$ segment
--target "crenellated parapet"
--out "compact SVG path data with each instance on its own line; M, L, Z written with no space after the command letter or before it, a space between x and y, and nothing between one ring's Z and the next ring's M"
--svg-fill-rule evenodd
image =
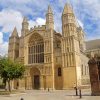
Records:
M46 25L37 25L39 26L35 26L31 28L30 27L30 31L35 31L38 30L36 31L40 30L38 31L45 30L46 30Z

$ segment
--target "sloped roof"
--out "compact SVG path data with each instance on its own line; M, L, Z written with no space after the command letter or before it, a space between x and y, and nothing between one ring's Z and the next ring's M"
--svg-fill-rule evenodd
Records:
M86 50L89 50L96 49L100 48L100 39L98 39L94 40L86 41Z

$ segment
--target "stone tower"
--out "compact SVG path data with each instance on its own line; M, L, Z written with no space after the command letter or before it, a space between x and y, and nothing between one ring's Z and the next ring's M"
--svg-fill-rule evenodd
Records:
M25 16L23 19L22 26L21 35L24 36L28 33L28 28L29 24L27 18Z
M54 55L53 51L54 53L53 48L53 44L54 46L53 42L54 34L53 36L54 30L54 23L53 16L53 12L50 6L49 4L48 9L46 15L46 32L44 38L44 58L45 68L47 71L49 67L50 71L50 72L47 76L48 85L47 83L48 86L46 86L54 89L55 88L54 83Z
M19 57L19 38L18 33L16 27L15 27L9 39L9 43L8 56L11 60L17 60L15 59Z
M72 7L71 8L70 4L67 3L67 5L66 3L62 14L62 37L63 35L62 42L62 59L63 65L62 63L63 69L63 89L72 88L74 85L75 83L77 87L80 83L81 85L81 76L80 61L80 54L79 43L76 29L77 29L75 17L75 15L74 15Z
M46 29L54 29L54 23L53 12L50 6L49 4L46 16Z
M24 62L24 38L26 34L28 34L29 29L28 28L29 24L27 18L25 17L23 18L22 27L21 34L19 48L19 53L20 61L23 62Z

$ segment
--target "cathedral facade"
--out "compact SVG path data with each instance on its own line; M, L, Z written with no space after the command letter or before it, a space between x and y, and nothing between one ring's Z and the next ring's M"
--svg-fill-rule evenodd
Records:
M9 38L9 44L8 57L13 60L22 63L26 66L26 69L25 74L23 79L14 80L13 83L13 87L14 89L18 88L33 89L67 89L72 88L75 86L80 86L85 85L89 83L89 79L88 64L87 65L88 59L85 54L85 49L84 32L81 27L77 26L76 21L76 20L72 7L68 4L66 4L63 11L62 16L62 34L55 31L54 28L54 19L53 12L50 6L48 8L46 15L46 24L41 26L34 26L34 28L28 28L29 24L27 19L25 16L23 19L22 26L21 35L19 38L18 33L16 27Z

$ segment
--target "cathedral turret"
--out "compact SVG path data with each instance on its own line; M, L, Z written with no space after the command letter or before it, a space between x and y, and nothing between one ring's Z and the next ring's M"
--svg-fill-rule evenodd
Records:
M11 60L16 60L19 56L19 38L18 33L16 27L15 27L12 33L10 38L9 39L9 43L8 56Z
M46 28L49 29L54 29L54 23L53 12L50 5L49 4L48 9L46 15Z
M49 64L45 67L48 67L48 65L51 66L51 73L53 74L51 80L52 78L52 83L49 83L47 87L52 87L50 88L55 89L55 82L54 84L55 81L54 72L53 68L54 70L54 53L53 55L54 50L53 52L54 48L53 50L54 44L53 42L54 38L54 25L53 12L49 4L48 9L46 15L46 33L44 34L46 34L44 38L44 44L45 42L44 46L45 50L44 48L44 56L45 54L44 59L44 63ZM48 61L46 60L49 59ZM50 84L52 85L49 85Z
M76 30L76 25L75 16L72 8L70 4L66 3L62 14L62 28L63 36L67 37L65 36L77 35L75 34Z
M23 36L28 33L28 29L29 25L28 21L26 17L23 18L22 27L22 32L21 30L22 36Z
M63 14L69 14L67 13L73 14L73 10L70 4L68 3L66 3L64 7Z
M77 27L76 25L75 16L73 12L73 10L70 4L67 3L64 8L62 15L62 33L63 37L62 42L62 59L63 65L62 63L63 67L63 88L66 89L67 89L69 85L70 88L73 88L73 85L76 84L76 86L80 85L81 83L81 79L80 81L81 77L80 68L81 68L80 65L80 54L79 43L77 35L77 30L76 32ZM68 78L66 81L66 77L70 77L69 81Z

